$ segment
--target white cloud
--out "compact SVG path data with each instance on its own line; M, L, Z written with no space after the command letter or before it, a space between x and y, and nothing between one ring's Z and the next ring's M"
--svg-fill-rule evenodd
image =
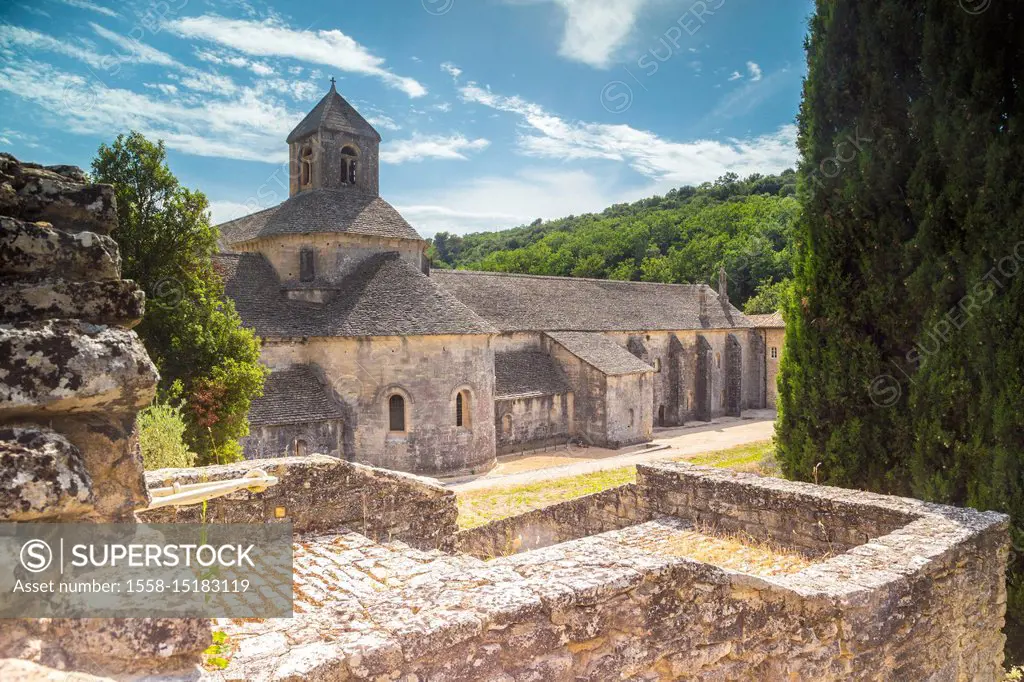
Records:
M228 77L213 73L207 72L202 72L197 70L191 72L180 79L182 86L194 91L206 93L211 93L228 94L236 92L238 88L234 82Z
M638 14L650 0L548 0L559 5L566 14L564 30L559 52L564 57L598 68L609 68L616 53L626 41L634 28ZM529 4L538 0L508 0L514 4Z
M750 61L746 63L752 81L760 81L763 75L761 67L755 62Z
M166 95L171 96L175 95L179 92L176 85L164 83L144 83L144 87L155 89Z
M254 211L254 206L244 203L227 200L211 200L209 205L211 214L211 224L216 225L248 215ZM255 206L255 210L261 210L259 206Z
M263 96L254 88L238 88L230 94L220 90L220 96L210 95L191 103L158 99L145 94L108 86L99 80L65 72L50 65L30 60L11 60L0 66L0 90L38 105L43 113L43 123L74 133L108 138L132 128L154 139L164 139L169 148L189 154L273 163L282 163L287 156L284 140L290 130L302 116L302 112L291 111L271 98Z
M460 134L446 137L437 135L429 136L416 134L412 138L385 143L380 152L380 161L384 163L396 164L408 162L415 162L427 159L467 160L466 153L481 151L489 146L490 142L486 139L480 138L471 140Z
M115 32L93 22L89 22L94 32L123 50L128 51L128 56L118 52L119 58L137 63L146 63L172 67L180 67L181 65L169 55L126 35Z
M456 82L463 72L459 67L450 62L445 62L440 65L440 69L448 73Z
M63 55L80 61L95 69L105 69L118 62L114 55L103 55L67 40L60 40L33 30L7 24L0 24L0 47L7 48L21 47L33 51L45 51Z
M254 61L248 65L248 68L257 75L262 76L267 76L272 75L275 73L274 69L264 62L258 62Z
M372 115L367 117L367 121L376 128L394 131L400 130L401 126L390 117L383 114Z
M117 17L120 15L117 12L111 9L97 4L88 0L58 0L58 2L73 7L87 10L99 13L111 17Z
M395 203L397 209L425 237L443 231L459 233L502 229L528 223L538 218L547 219L602 210L612 203L649 195L646 189L636 189L637 195L623 194L616 177L602 177L580 170L531 169L512 176L488 176L453 185L448 183L423 193L403 198Z
M735 71L729 76L728 81L733 81L738 80L743 78L743 75L738 72L739 71Z
M741 174L778 172L792 166L797 160L795 125L785 125L776 132L749 139L701 140L678 142L664 139L651 132L636 129L624 124L605 124L564 120L521 98L501 96L472 83L460 89L462 99L521 116L526 132L521 133L518 141L520 153L530 156L562 160L599 159L624 163L637 172L659 183L678 184L696 184L715 179L728 171Z
M412 98L426 95L426 88L414 79L400 76L384 68L385 60L372 54L352 38L338 30L296 30L270 20L261 22L232 19L213 15L177 19L169 24L170 29L183 37L203 39L238 50L250 56L285 57L333 67L344 71L377 77L390 87L400 90Z

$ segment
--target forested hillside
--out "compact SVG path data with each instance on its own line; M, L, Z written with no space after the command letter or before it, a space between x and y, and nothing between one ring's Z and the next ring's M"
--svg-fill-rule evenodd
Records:
M615 204L601 213L567 217L501 231L459 236L440 231L433 239L430 251L434 267L551 275L678 283L717 282L718 268L724 265L729 275L729 293L733 303L749 312L771 312L779 307L778 297L792 274L792 231L800 211L796 196L796 173L789 169L780 175L754 175L742 180L732 173L698 187L688 186L630 204Z

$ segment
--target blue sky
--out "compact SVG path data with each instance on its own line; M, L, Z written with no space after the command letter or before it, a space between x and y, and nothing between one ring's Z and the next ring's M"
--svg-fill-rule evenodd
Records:
M26 161L88 165L98 145L131 128L167 142L170 167L184 183L207 193L216 222L266 208L286 198L285 136L337 78L337 88L382 134L381 192L425 237L441 230L463 233L582 213L713 179L724 173L776 172L796 163L795 120L805 71L802 44L812 0L413 0L265 2L246 0L6 0L0 9L0 147Z

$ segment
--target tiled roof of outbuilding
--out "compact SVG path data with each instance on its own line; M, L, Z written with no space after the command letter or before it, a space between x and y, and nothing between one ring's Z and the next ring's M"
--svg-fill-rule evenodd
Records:
M342 419L341 408L328 395L314 372L308 366L298 365L287 369L273 372L268 376L264 388L264 395L253 400L249 414L249 420L252 425L278 425Z
M494 334L494 328L395 252L370 255L360 261L337 283L325 284L323 288L330 291L328 301L321 303L287 299L271 263L260 253L219 254L214 262L225 283L225 292L234 302L244 324L263 337L335 337L462 334Z
M606 375L621 375L655 371L654 369L608 337L600 333L572 332L548 332L547 335L574 355L597 369Z
M338 189L321 188L302 192L274 207L218 225L221 244L230 245L259 238L291 234L330 233L349 233L412 240L422 239L397 210L380 197L354 188Z
M749 320L734 306L721 304L715 291L706 285L665 284L481 272L434 270L431 277L501 331L623 331L751 328ZM708 317L700 318L700 293L703 289L706 299Z
M768 314L764 314L746 315L754 328L785 328L785 322L780 312Z
M552 395L568 393L571 389L565 376L554 360L544 352L518 349L517 351L495 352L495 399L502 399Z

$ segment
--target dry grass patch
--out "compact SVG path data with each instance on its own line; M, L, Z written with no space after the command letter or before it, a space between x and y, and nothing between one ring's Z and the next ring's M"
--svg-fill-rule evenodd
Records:
M745 533L726 533L709 526L699 526L692 529L677 531L668 538L656 542L644 548L651 552L689 558L720 567L766 577L795 573L821 561L822 557L812 559L777 544L762 540Z
M635 465L621 468L515 486L460 492L457 496L459 511L458 524L463 529L477 527L496 520L513 516L636 481ZM726 468L775 476L774 451L772 441L761 441L728 449L679 459L688 463Z
M634 466L510 487L460 492L457 496L459 511L458 523L461 529L472 528L497 520L513 516L568 500L584 496L636 481L636 470Z

